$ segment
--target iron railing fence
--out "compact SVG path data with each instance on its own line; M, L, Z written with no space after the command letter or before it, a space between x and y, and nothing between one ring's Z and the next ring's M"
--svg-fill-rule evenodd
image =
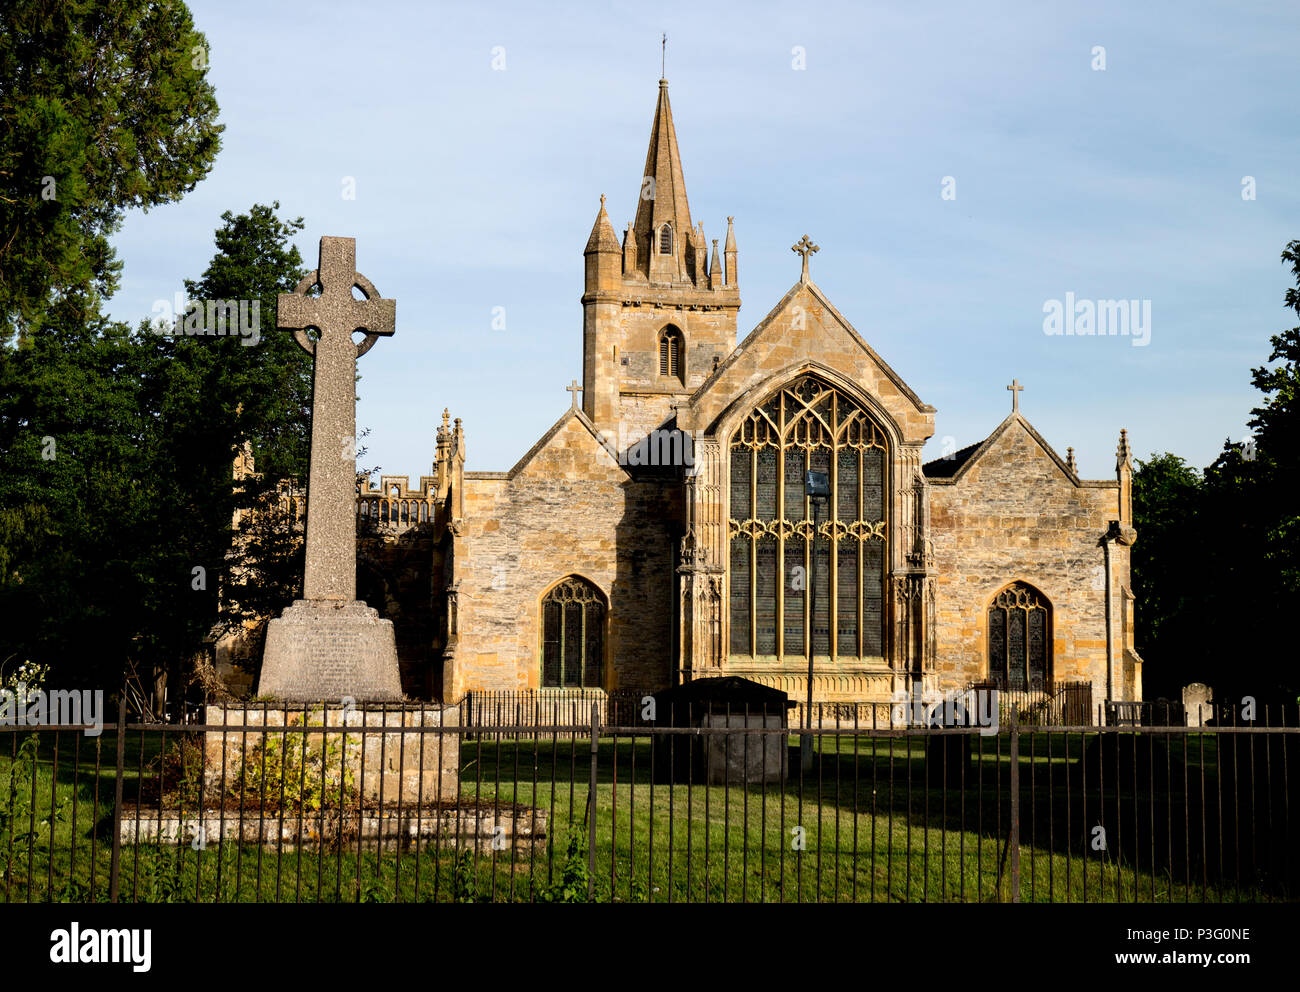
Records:
M630 726L641 723L642 701L648 693L629 690L606 691L599 689L544 689L540 690L476 690L466 693L459 705L464 706L464 723L475 728L491 728L507 726L575 726L589 729L592 707L596 706L601 724Z
M970 683L969 689L975 691L997 690L1001 722L1010 722L1013 712L1021 726L1075 726L1092 722L1097 713L1090 681L1054 681L1010 683L1004 680L994 679Z
M468 692L460 702L465 706L466 722L478 726L587 724L591 705L597 705L602 723L638 727L652 723L643 717L650 691L576 689L476 690ZM1062 681L1012 688L994 681L970 683L968 691L997 690L1002 722L1009 722L1013 709L1022 726L1068 726L1089 723L1099 712L1093 701L1091 681ZM811 726L829 728L857 723L870 726L889 722L889 713L899 707L901 701L879 700L849 700L813 703ZM805 702L792 699L789 715L791 726L805 727ZM910 698L900 705L910 708ZM946 698L953 693L935 694Z
M0 727L0 902L600 901L647 902L1085 901L1216 902L1290 900L1300 891L1295 763L1300 757L1300 729L1264 706L1254 722L1206 727L1104 726L1022 727L1016 718L995 727L895 727L889 721L824 723L811 734L811 760L803 762L799 730L775 713L717 706L672 715L653 726L605 722L598 704L572 724L471 724L463 711L421 706L281 709L250 703L167 724L129 721L124 705L98 738L71 728Z

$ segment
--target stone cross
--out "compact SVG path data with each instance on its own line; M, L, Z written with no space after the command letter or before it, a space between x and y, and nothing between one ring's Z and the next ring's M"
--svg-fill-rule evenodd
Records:
M1018 414L1018 404L1019 398L1018 393L1025 388L1018 383L1018 379L1013 379L1013 383L1005 388L1013 393L1013 412Z
M583 387L578 385L576 379L573 379L570 386L565 387L566 391L571 392L571 410L578 410L578 395L583 392Z
M808 235L805 234L799 242L792 246L792 250L802 256L802 263L801 282L806 283L810 281L809 268L809 256L813 253L819 252L819 246L812 243Z
M292 331L296 342L314 358L311 442L307 508L304 595L305 600L356 601L356 361L382 336L395 332L395 300L381 298L373 285L355 269L355 238L321 237L318 268L302 280L291 294L278 295L278 328ZM319 298L306 295L315 284L321 287ZM352 339L357 330L366 335L359 344ZM353 287L364 293L365 300L353 298ZM308 327L319 331L315 341L307 335Z

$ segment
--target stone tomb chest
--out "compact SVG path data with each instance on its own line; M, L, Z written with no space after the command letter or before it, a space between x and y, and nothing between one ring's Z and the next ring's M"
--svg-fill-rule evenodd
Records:
M783 692L740 677L701 678L655 694L655 727L690 728L710 732L654 734L653 738L655 781L681 784L742 785L782 782L787 774L788 712L795 704ZM747 733L743 731L758 728L781 732Z

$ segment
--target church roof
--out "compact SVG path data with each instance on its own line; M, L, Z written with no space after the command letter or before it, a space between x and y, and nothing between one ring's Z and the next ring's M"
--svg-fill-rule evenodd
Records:
M940 458L922 465L924 476L938 484L952 484L958 482L1002 436L1013 424L1017 424L1024 429L1052 461L1056 463L1064 475L1077 486L1092 487L1110 487L1117 484L1108 480L1083 480L1017 410L1013 410L985 440L961 449L949 458Z
M639 244L649 238L651 232L667 221L672 222L678 237L689 237L693 228L668 92L667 79L660 79L657 105L652 127L633 230ZM654 180L652 190L647 191L646 179Z
M924 475L928 478L951 478L969 461L984 442L976 442L951 454L924 464L922 467Z

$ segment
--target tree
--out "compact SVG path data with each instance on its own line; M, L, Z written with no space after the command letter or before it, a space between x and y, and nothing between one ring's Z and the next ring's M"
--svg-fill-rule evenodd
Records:
M1144 694L1151 699L1161 696L1177 698L1180 686L1193 679L1209 679L1209 670L1202 656L1198 634L1201 569L1195 566L1201 549L1196 537L1201 498L1201 476L1178 456L1166 453L1137 461L1133 479L1134 524L1139 538L1132 551L1133 584L1140 597L1136 646L1145 663L1143 676Z
M156 571L145 566L152 550L152 517L155 496L149 454L150 417L141 415L142 353L125 326L106 320L84 298L55 300L44 329L25 349L0 348L0 564L0 612L6 619L0 661L11 656L53 666L61 684L99 683L104 671L120 671L145 618L137 607Z
M1300 599L1300 325L1271 336L1270 364L1252 369L1252 384L1266 396L1263 404L1253 410L1249 426L1255 431L1254 452L1242 452L1250 461L1257 487L1258 505L1256 509L1267 520L1264 551L1270 574L1291 604ZM1285 290L1284 305L1300 316L1300 240L1293 240L1282 250L1282 262L1289 263L1296 285Z
M209 172L219 148L218 106L207 76L208 48L205 37L195 30L188 8L178 0L12 0L0 6L0 115L6 126L0 132L0 345L11 340L16 330L25 341L42 325L52 301L58 297L93 308L96 296L108 296L116 289L120 267L107 238L119 227L125 209L151 207L178 199ZM89 322L94 315L86 309L70 314Z
M1133 551L1134 582L1139 597L1138 648L1148 666L1143 678L1146 695L1175 694L1180 686L1196 679L1213 685L1219 700L1238 702L1247 695L1262 703L1296 703L1300 692L1300 677L1284 626L1300 605L1300 349L1300 326L1273 335L1268 363L1252 370L1252 382L1264 395L1264 402L1252 411L1253 437L1241 443L1227 438L1219 455L1200 477L1178 457L1167 453L1139 463L1134 476L1134 516L1140 539ZM1281 253L1297 284L1284 292L1284 304L1300 316L1300 241L1291 241Z
M1273 335L1269 363L1252 370L1252 382L1264 395L1264 402L1253 410L1249 425L1256 433L1244 443L1226 440L1219 456L1206 472L1194 539L1205 556L1197 564L1205 588L1199 609L1202 653L1212 658L1217 672L1212 682L1221 698L1238 700L1247 694L1262 702L1296 703L1300 693L1300 681L1285 624L1300 605L1300 509L1297 505L1300 461L1300 327ZM1297 286L1284 292L1285 305L1300 315L1300 241L1292 241L1283 249L1282 260L1290 265Z
M223 213L214 238L216 253L199 279L185 281L186 294L195 301L257 300L260 328L255 346L233 337L196 336L173 339L177 348L194 360L205 359L210 382L194 402L210 406L217 396L232 418L239 409L238 430L232 434L229 420L224 425L226 445L250 440L257 467L268 479L305 478L309 458L312 388L312 362L288 334L276 330L277 294L291 292L306 273L301 255L291 240L304 226L301 218L285 221L278 218L279 201L268 206L255 203L246 214Z
M231 501L212 522L214 539L223 544L227 564L222 573L222 593L210 619L225 630L238 629L244 622L276 614L301 591L303 548L280 504L277 488L281 481L306 480L310 447L312 384L312 362L289 334L276 331L277 294L292 291L307 272L292 237L304 227L302 219L280 220L278 201L269 206L256 204L245 214L224 213L215 235L216 253L199 279L185 282L192 300L257 300L262 317L257 345L248 345L238 337L190 336L166 339L179 362L173 362L168 404L187 411L183 419L193 426L189 437L173 436L180 449L203 451L203 461L229 485L233 455L247 444L258 474L238 481L231 490ZM239 539L231 545L231 510L240 513ZM215 422L217 431L204 436L200 425ZM210 416L214 406L222 411L217 421ZM211 482L199 492L213 492Z
M154 353L146 402L158 411L157 476L175 482L169 493L160 494L158 554L172 559L164 574L185 576L187 567L203 566L208 578L207 597L196 597L191 589L167 589L159 608L189 621L169 643L158 642L152 664L169 672L173 686L180 680L183 665L215 631L238 630L244 622L274 614L293 598L302 578L302 548L281 508L276 487L280 480L306 477L311 424L311 362L289 335L275 331L277 294L291 291L305 274L301 256L291 239L303 226L302 219L280 220L278 201L269 206L256 204L245 214L223 213L215 238L216 252L199 279L186 281L186 293L201 313L209 302L236 302L256 326L251 334L181 333L189 322L181 319L168 335L147 324L139 328ZM253 455L258 474L236 479L232 468L236 454L245 448ZM232 521L239 518L240 539L232 541Z
M165 671L178 677L184 662L202 649L217 623L236 624L249 615L265 616L287 603L301 579L300 553L288 529L268 528L266 539L232 542L232 522L238 511L276 504L272 490L279 474L304 475L310 428L310 362L288 335L269 332L250 345L251 336L177 335L144 321L134 330L101 317L92 300L56 299L29 348L0 348L0 613L7 618L0 654L52 665L60 684L117 685L131 665L146 676ZM303 224L276 218L277 204L238 215L224 214L212 263L187 289L192 295L260 301L262 329L276 327L275 297L303 275L300 256L289 240ZM233 458L247 441L277 472L235 480Z

